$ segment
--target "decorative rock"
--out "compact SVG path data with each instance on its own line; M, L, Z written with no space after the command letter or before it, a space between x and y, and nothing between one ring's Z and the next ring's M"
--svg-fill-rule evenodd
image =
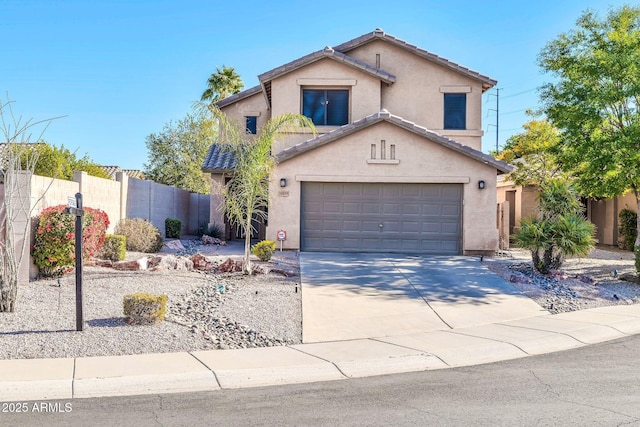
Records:
M140 270L140 265L137 260L133 260L135 261L121 261L114 263L113 263L112 267L117 270L128 271L136 271Z
M172 240L174 241L169 241L164 244L165 247L172 250L184 250L185 248L181 241L179 240Z
M215 267L214 263L207 258L201 254L197 253L190 258L193 263L194 268L201 271L212 271Z
M211 281L207 285L194 289L191 293L184 296L169 307L169 317L171 321L188 326L193 334L199 335L219 349L228 349L266 347L288 344L286 340L267 336L246 325L221 316L217 314L215 308L224 304L225 295L235 293L236 287L230 280L212 274ZM225 289L225 293L220 292L221 288Z
M577 274L576 279L584 283L590 284L594 284L595 282L591 277L584 275L578 275Z
M160 266L167 270L189 271L193 269L193 262L189 258L177 257L172 255L168 255L161 258Z
M523 283L528 284L533 283L531 279L523 275L519 274L512 274L508 280L512 283Z
M548 275L550 277L557 280L565 280L567 279L567 275L565 272L558 270L551 270Z
M113 266L113 262L110 260L104 260L96 259L94 262L95 265L99 267L106 267L110 268Z
M237 272L242 271L243 266L243 262L241 261L235 261L230 258L228 258L228 259L221 264L220 264L216 270L216 272L221 273Z
M640 276L639 278L636 274L630 273L623 273L618 276L618 279L624 281L636 283L640 283Z
M226 246L226 242L220 239L212 237L207 235L203 235L202 238L202 244L204 245L213 244L221 246Z

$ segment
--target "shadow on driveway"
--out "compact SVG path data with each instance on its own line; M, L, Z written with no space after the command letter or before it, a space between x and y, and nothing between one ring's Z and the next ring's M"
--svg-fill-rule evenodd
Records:
M534 316L547 313L537 304L520 293L516 288L488 269L475 257L381 254L303 253L300 260L303 291L303 342L376 337L454 328Z

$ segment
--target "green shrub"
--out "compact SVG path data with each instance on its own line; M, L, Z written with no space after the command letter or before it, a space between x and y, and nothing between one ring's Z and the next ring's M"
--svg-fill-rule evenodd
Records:
M130 251L149 253L156 253L162 248L163 240L160 231L152 224L146 220L141 218L125 218L119 222L115 229L115 234L126 236L126 249Z
M182 224L180 219L170 218L165 218L165 236L168 238L180 238L181 230L181 226Z
M141 325L157 323L163 320L166 312L167 295L156 295L145 293L136 293L123 296L124 314L128 323Z
M202 234L206 235L223 240L224 240L225 236L224 227L216 223L213 223L209 225L208 226L203 224L201 227L202 233Z
M625 250L633 251L637 235L637 213L627 208L623 208L619 214L619 224L618 231L622 238L622 248Z
M538 272L546 274L555 269L559 269L567 256L586 256L594 245L595 226L582 216L578 195L568 181L553 180L546 183L541 188L538 199L539 205L539 216L521 220L521 229L513 237L518 246L531 250L533 266Z
M100 253L100 258L113 261L121 261L125 259L126 255L126 237L121 235L113 235L109 234L105 236L105 240L104 244Z
M274 253L276 248L276 243L273 241L265 240L256 244L251 248L251 252L258 257L259 260L264 261L269 261Z
M65 213L66 206L60 205L51 207L42 211L39 218L35 236L35 241L31 251L34 263L38 267L41 277L56 277L72 270L75 262L75 216ZM109 222L107 214L100 210L84 207L85 214L82 219L83 236L82 240L83 250L83 258L89 258L97 254L101 249L104 243L106 229L108 228Z

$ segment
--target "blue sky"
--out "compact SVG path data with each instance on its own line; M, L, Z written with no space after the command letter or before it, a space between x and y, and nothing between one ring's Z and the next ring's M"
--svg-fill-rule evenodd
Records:
M379 28L399 38L498 80L500 95L499 144L518 131L527 119L524 110L538 108L537 87L551 78L540 73L535 60L541 48L560 33L571 29L582 11L589 8L605 16L610 7L622 6L622 1L579 0L499 1L459 1L454 3L428 0L302 2L285 0L270 2L248 0L240 2L174 0L144 1L0 0L0 97L15 100L14 111L26 118L41 119L60 116L46 131L45 139L56 146L62 145L103 165L118 165L124 168L141 169L148 158L145 139L150 133L161 131L165 123L185 117L205 88L208 76L223 64L235 68L248 88L258 84L257 75L326 46L336 45ZM484 96L483 151L496 148L495 93L493 89Z

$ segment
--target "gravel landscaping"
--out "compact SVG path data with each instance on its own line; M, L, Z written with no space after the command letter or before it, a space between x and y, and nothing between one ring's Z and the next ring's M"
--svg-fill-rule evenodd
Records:
M84 325L83 332L75 332L75 276L71 274L59 279L39 280L20 286L16 313L0 313L0 359L96 356L260 347L301 343L302 316L299 259L294 252L278 252L269 263L257 263L267 274L244 275L240 273L210 273L164 269L157 271L120 271L105 267L84 267ZM640 285L623 281L613 275L634 272L633 253L613 250L594 249L586 259L570 259L552 276L542 276L533 271L528 252L513 250L484 261L487 266L552 313L557 313L614 304L632 304L640 302ZM138 292L168 295L168 307L165 322L147 326L136 326L125 323L123 311L123 296ZM189 241L183 250L170 252L174 255L188 256L202 252L217 266L229 257L212 254L205 248ZM139 259L143 254L128 253L127 260Z
M633 253L608 247L593 249L586 258L568 258L560 270L550 275L541 275L533 270L529 251L514 249L506 252L500 257L485 261L488 268L502 276L506 280L551 313L558 313L605 306L640 303L640 284L620 280L621 275L635 273Z
M241 273L210 273L179 271L120 271L103 267L83 267L84 327L82 332L75 331L75 274L70 274L60 279L38 280L19 287L17 308L15 313L0 313L0 359L71 357L171 352L211 349L244 348L301 343L302 332L301 298L298 261L293 253L286 256L276 256L266 265L294 272L290 277L275 273L246 276ZM168 295L168 306L165 321L154 325L138 326L126 324L123 312L123 295L142 292ZM229 257L208 257L215 263L221 263Z

